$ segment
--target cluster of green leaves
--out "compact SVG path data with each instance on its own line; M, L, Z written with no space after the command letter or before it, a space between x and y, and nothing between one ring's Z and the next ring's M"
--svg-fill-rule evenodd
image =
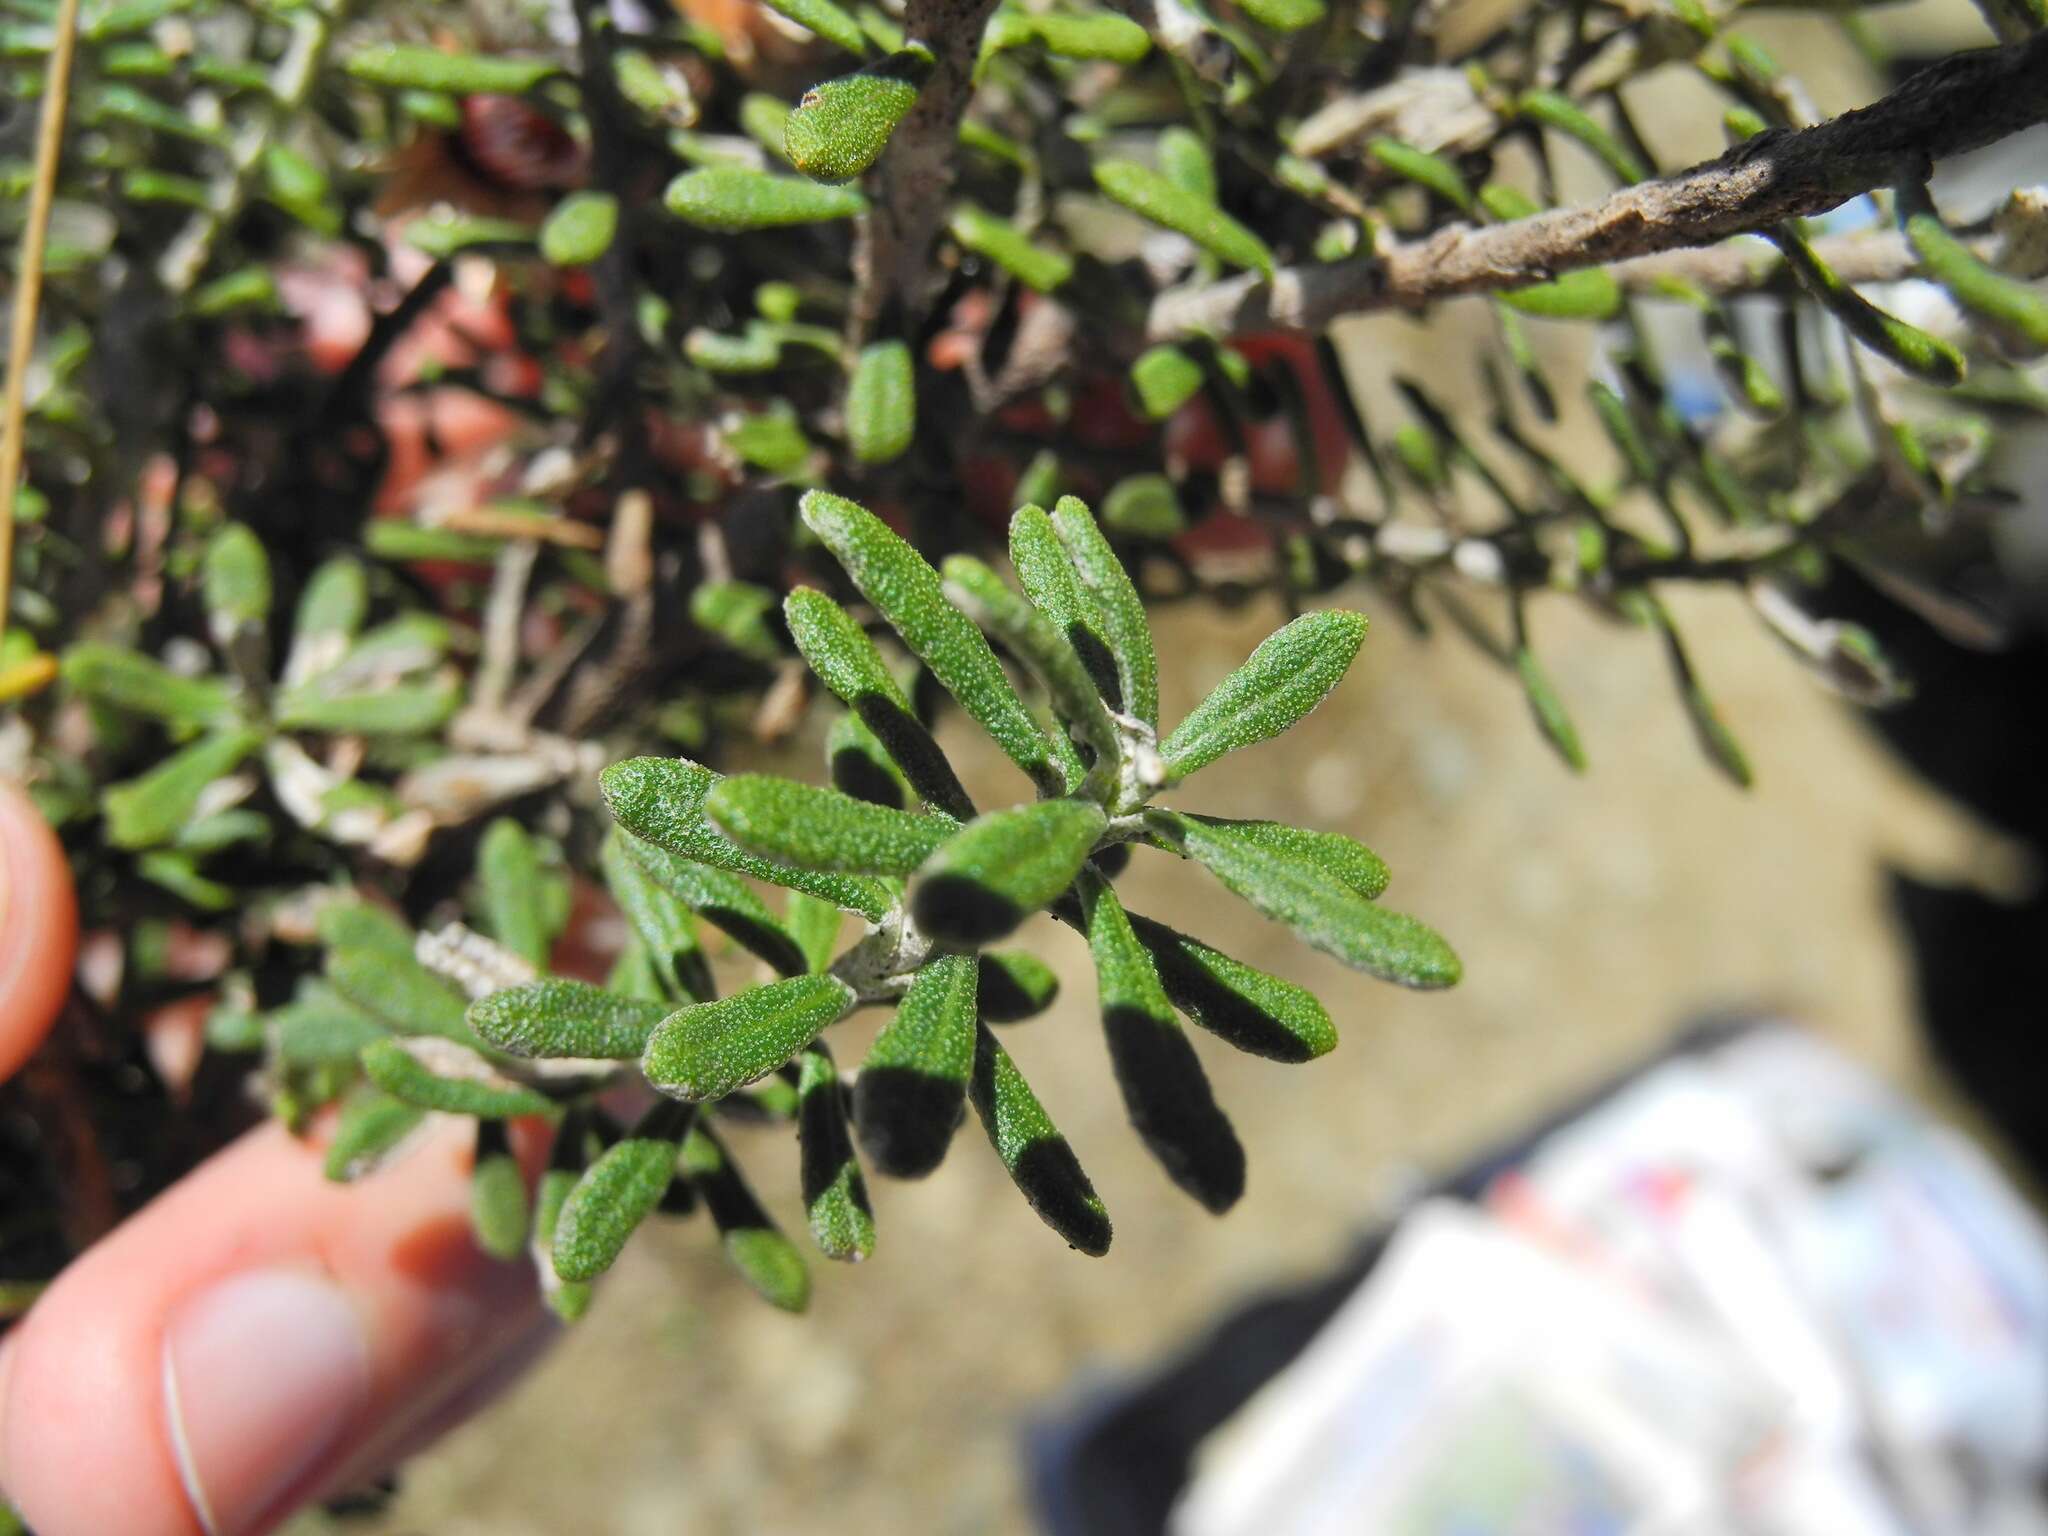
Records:
M268 1048L298 1101L344 1099L328 1169L341 1178L370 1167L434 1111L477 1117L476 1231L492 1253L535 1252L556 1307L573 1316L634 1229L651 1214L706 1209L733 1264L772 1303L801 1308L809 1290L802 1259L749 1189L718 1125L747 1118L794 1121L801 1142L802 1198L816 1248L831 1259L861 1259L876 1240L865 1169L911 1179L937 1168L969 1103L1030 1207L1078 1251L1104 1253L1111 1223L1079 1160L995 1033L1052 1003L1055 973L1031 952L998 948L1032 913L1049 912L1086 937L1109 1058L1135 1128L1175 1185L1219 1213L1243 1192L1246 1157L1183 1030L1182 1017L1243 1050L1281 1062L1306 1062L1335 1047L1335 1027L1313 995L1160 921L1125 910L1113 884L1135 845L1193 861L1256 910L1352 968L1413 988L1455 983L1460 962L1436 932L1379 904L1388 869L1367 847L1335 833L1177 812L1157 797L1220 757L1276 737L1318 705L1343 676L1364 638L1365 620L1347 611L1308 612L1273 635L1175 727L1160 734L1157 662L1139 596L1086 506L1071 498L1014 514L1009 553L1021 592L979 559L955 555L936 570L876 516L845 498L811 491L801 513L876 618L1024 774L1034 798L999 810L975 807L868 628L827 591L799 586L783 605L791 634L825 688L845 706L828 738L832 789L752 773L726 777L686 758L632 757L605 769L604 879L632 934L604 986L544 971L566 913L525 833L501 820L484 839L477 885L482 934L456 928L420 937L373 907L339 904L322 915L326 973L281 1009L218 1026ZM502 1122L530 1114L552 1123L553 1157L530 1203ZM700 923L719 929L773 975L718 998ZM893 1011L849 1079L828 1044L831 1027L864 1006ZM611 1119L598 1098L636 1080L657 1097L629 1128ZM753 881L787 891L780 913L760 899Z

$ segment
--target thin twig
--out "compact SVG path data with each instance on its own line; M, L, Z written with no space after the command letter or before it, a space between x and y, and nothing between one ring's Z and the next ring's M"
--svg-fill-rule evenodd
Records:
M60 0L46 79L28 213L20 245L6 382L4 421L0 421L0 638L6 634L11 595L14 512L25 447L27 371L34 345L48 229L60 159L78 17L79 0Z
M1563 272L1716 241L1821 213L1944 157L1978 148L2048 119L2048 30L2025 42L1953 55L1913 77L1880 101L1803 130L1772 129L1691 170L1626 187L1600 202L1480 228L1460 224L1368 258L1282 270L1269 282L1253 274L1163 295L1153 303L1146 331L1152 339L1321 328L1339 316L1548 281Z

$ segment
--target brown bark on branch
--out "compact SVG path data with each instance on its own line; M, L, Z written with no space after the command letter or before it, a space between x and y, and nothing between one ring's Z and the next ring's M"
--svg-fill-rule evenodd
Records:
M1809 128L1766 132L1689 171L1627 187L1598 203L1486 227L1460 226L1353 261L1283 269L1269 282L1252 275L1162 296L1152 306L1146 331L1156 341L1189 335L1320 329L1338 316L1538 283L1568 271L1717 241L1819 213L1906 176L1923 181L1932 161L1989 144L2048 119L2048 31L2021 43L1957 54L1925 70L1879 101Z

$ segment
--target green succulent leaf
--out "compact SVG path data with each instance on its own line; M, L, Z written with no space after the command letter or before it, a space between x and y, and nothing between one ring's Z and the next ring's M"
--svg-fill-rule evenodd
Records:
M2048 297L2038 287L2003 274L1981 262L1964 242L1953 236L1931 207L1911 214L1905 221L1906 235L1926 274L1942 285L1961 308L1989 322L2001 334L2015 339L2034 355L2048 350Z
M951 767L883 661L873 641L838 603L817 590L798 586L784 601L784 616L800 652L824 684L857 717L890 756L910 786L933 807L963 821L973 816L973 807Z
M471 1183L470 1222L479 1248L488 1255L509 1262L522 1256L528 1241L531 1212L522 1172L501 1123L489 1120L478 1121Z
M867 40L858 19L830 0L766 0L772 9L846 51L859 55L867 52Z
M1101 502L1100 523L1110 532L1124 538L1153 541L1166 541L1185 531L1188 524L1176 487L1167 476L1155 472L1129 476L1114 484Z
M363 48L346 59L344 69L354 78L386 89L411 89L465 95L522 94L561 72L558 65L544 59L491 55L458 54L423 45L388 43Z
M1571 770L1582 774L1588 764L1574 724L1541 663L1529 647L1521 646L1515 653L1516 670L1539 728Z
M549 214L540 227L538 244L541 255L552 265L560 267L584 266L596 262L610 249L617 232L619 217L618 201L610 192L578 191L564 198Z
M1324 0L1240 0L1240 8L1254 21L1272 30L1287 33L1301 31L1321 21L1327 12Z
M384 1038L365 1047L360 1058L368 1080L396 1098L428 1110L487 1119L548 1113L554 1107L545 1096L498 1073L487 1060L468 1048L430 1038Z
M1081 882L1082 911L1097 976L1103 1022L1113 1067L1133 1126L1174 1183L1214 1213L1227 1211L1242 1194L1245 1180L1245 1154L1227 1117L1216 1104L1201 1065L1176 1018L1151 959L1107 882L1092 876Z
M1604 319L1618 312L1625 298L1621 286L1611 273L1597 268L1584 268L1568 272L1549 282L1503 291L1498 296L1499 302L1524 313L1553 319Z
M368 1175L391 1156L425 1122L426 1110L365 1085L351 1094L342 1107L324 1157L324 1174L330 1181L349 1182Z
M1372 850L1349 836L1300 828L1269 820L1239 820L1202 816L1185 818L1201 822L1213 837L1231 839L1315 866L1324 877L1335 880L1367 900L1377 899L1385 890L1391 877L1387 866Z
M1469 213L1474 209L1473 195L1463 175L1452 162L1444 157L1389 138L1372 139L1367 146L1367 154L1389 172L1426 189L1456 207Z
M610 1268L634 1231L659 1203L676 1169L684 1138L692 1130L693 1107L662 1101L648 1110L628 1135L604 1150L581 1174L563 1202L553 1226L552 1267L559 1280L572 1283L589 1281Z
M1172 779L1184 778L1228 752L1262 742L1282 733L1314 709L1341 680L1363 641L1367 625L1363 615L1333 610L1302 615L1263 642L1244 664L1223 681L1163 742L1160 750Z
M142 777L108 787L100 797L108 842L117 848L140 849L165 843L190 821L200 798L209 785L231 773L263 745L264 735L251 727L214 734L178 751Z
M801 1189L814 1242L827 1257L845 1261L863 1260L874 1250L875 1223L860 1165L855 1155L847 1119L844 1088L830 1054L822 1042L814 1041L802 1054L799 1061L798 1114Z
M360 561L341 555L317 566L301 593L293 621L293 653L287 662L286 677L295 681L311 672L321 658L300 652L332 647L359 632L368 610L367 576Z
M776 916L745 882L729 871L678 857L670 851L624 833L628 850L660 888L693 913L717 927L784 975L803 974L808 968L801 947ZM708 973L704 977L706 999L710 998Z
M381 1022L317 978L301 981L292 1001L268 1014L267 1021L278 1060L288 1066L315 1067L355 1062L364 1047L389 1033Z
M517 1057L601 1060L628 1060L641 1056L654 1030L670 1012L660 1004L627 996L571 978L550 977L486 995L468 1006L467 1021L478 1037L494 1049Z
M860 1067L854 1090L855 1121L863 1150L878 1170L894 1178L916 1178L928 1175L941 1163L962 1114L973 1060L978 978L976 959L970 955L940 955L917 972L889 1024L879 1033Z
M700 943L691 908L657 881L639 850L673 859L614 826L606 838L600 858L608 889L634 932L644 954L668 997L705 1001L714 995L709 965Z
M273 595L269 559L258 536L245 523L225 522L209 540L201 563L202 596L214 634L222 643L243 630L260 628L268 618Z
M810 1289L809 1273L797 1248L777 1229L740 1174L724 1147L702 1123L693 1128L683 1147L682 1168L701 1194L721 1237L727 1259L760 1296L783 1310L800 1313L807 1307Z
M678 218L704 229L732 233L853 217L866 211L866 200L853 189L733 166L709 166L686 172L669 183L664 195L665 207Z
M489 824L479 845L478 872L485 923L491 937L538 969L546 967L554 936L538 847L517 821L502 816Z
M791 892L785 904L784 924L804 954L809 972L819 974L828 970L835 953L843 917L836 906L798 892Z
M913 442L916 423L915 369L909 348L902 340L891 339L872 343L862 350L850 380L846 401L846 438L858 461L868 464L887 463L901 456Z
M1094 1257L1107 1253L1113 1230L1105 1208L1071 1148L1005 1050L985 1025L977 1026L969 1096L995 1150L1031 1208L1074 1249Z
M1009 682L988 643L973 623L946 599L938 574L917 552L868 511L842 497L811 490L800 502L803 519L840 561L860 591L946 689L1044 793L1058 794L1066 786L1045 736Z
M1768 233L1783 254L1787 266L1814 297L1829 310L1855 339L1907 372L1935 385L1950 386L1961 382L1967 370L1963 355L1953 345L1873 306L1821 259L1798 226L1786 223Z
M718 829L747 851L778 862L852 874L899 876L913 873L956 827L950 818L917 815L869 804L831 790L764 775L744 774L722 779L706 796L705 810Z
M979 1016L986 1022L1004 1024L1025 1020L1048 1009L1060 990L1057 976L1048 964L1026 951L983 952L977 957L979 966L977 1000Z
M916 797L898 765L872 731L854 713L842 711L827 730L826 755L833 787L856 799L898 810L914 806Z
M1220 208L1145 166L1129 161L1109 159L1096 162L1093 168L1096 185L1105 195L1141 217L1182 234L1199 247L1230 265L1252 269L1270 278L1274 265L1271 251L1259 237Z
M315 683L284 691L277 698L274 713L277 725L287 729L366 735L410 735L435 731L452 717L462 702L462 687L454 677L447 677L424 683L398 684L359 691L330 692Z
M1098 694L1113 709L1121 709L1123 694L1117 664L1104 635L1104 624L1094 597L1085 590L1049 515L1038 505L1026 503L1011 518L1009 543L1011 562L1029 599L1065 639L1085 669Z
M929 66L930 52L919 50L895 55L878 68L825 82L809 90L788 117L784 141L791 162L806 175L824 182L846 182L860 175L879 159L897 125L917 102L919 78Z
M1038 245L1015 224L968 202L955 208L947 227L962 248L1000 266L1019 282L1040 293L1050 293L1062 286L1073 274L1073 259L1064 253Z
M942 572L948 597L1032 670L1049 692L1054 712L1093 751L1106 776L1118 763L1121 746L1097 683L1068 639L1046 614L1004 583L990 567L971 556L955 555L947 558Z
M1630 184L1648 179L1651 170L1611 132L1592 118L1583 108L1564 95L1548 89L1533 89L1524 92L1517 100L1516 109L1520 116L1553 129L1578 141L1602 162L1621 183Z
M985 814L956 832L921 868L912 887L912 912L921 930L945 943L976 947L1007 935L1032 913L1053 902L1073 881L1108 822L1100 804L1071 796Z
M1214 157L1206 140L1194 129L1176 124L1162 129L1157 138L1155 151L1161 173L1176 185L1207 202L1216 202L1218 191Z
M763 860L745 852L710 825L704 814L704 800L719 776L689 760L640 757L610 765L599 780L609 810L621 826L636 837L690 861L803 891L879 922L892 905L889 891L873 880L801 870ZM660 880L669 866L649 866Z
M1151 957L1168 1000L1187 1018L1240 1050L1275 1061L1299 1063L1324 1055L1338 1044L1335 1029L1320 1001L1304 989L1236 960L1190 936L1137 914L1128 914L1134 933Z
M1265 915L1290 927L1306 942L1354 968L1410 987L1435 988L1454 984L1462 974L1459 960L1443 939L1416 919L1385 909L1331 879L1317 863L1226 833L1197 819L1157 810L1146 813L1149 828L1167 845L1204 864L1224 885Z
M855 1005L853 990L832 976L801 975L758 986L721 1001L688 1006L665 1018L649 1039L641 1065L647 1080L663 1093L690 1102L719 1098L770 1073L788 1061Z
M465 999L410 954L369 947L329 949L325 963L326 978L343 997L377 1017L399 1034L437 1036L466 1045L475 1041L465 1022Z
M535 1190L529 1246L545 1305L565 1322L574 1322L586 1312L594 1290L588 1281L566 1282L555 1272L554 1255L561 1214L569 1196L578 1183L585 1165L585 1131L582 1115L573 1111L558 1131L549 1167L544 1171Z
M411 962L415 950L416 938L413 928L394 912L366 901L345 899L330 902L321 908L315 922L315 932L321 944L329 950L364 950Z
M234 695L227 682L215 677L193 678L176 673L132 649L86 641L67 648L61 660L61 676L69 687L89 699L121 711L153 719L189 734L203 728L237 723Z
M1149 419L1157 421L1171 416L1199 392L1204 382L1204 374L1200 364L1180 348L1161 344L1141 354L1131 367L1130 378L1141 409Z
M1050 517L1053 527L1093 604L1100 633L1106 641L1118 675L1123 710L1152 726L1158 720L1158 692L1156 655L1142 599L1085 503L1070 496L1061 498Z
M1002 33L1000 40L1006 48L1036 41L1054 56L1078 60L1104 60L1133 65L1150 52L1151 38L1144 28L1128 17L1107 11L1083 15L1011 10L998 13L997 21L1016 24L1002 28L991 25L990 34Z

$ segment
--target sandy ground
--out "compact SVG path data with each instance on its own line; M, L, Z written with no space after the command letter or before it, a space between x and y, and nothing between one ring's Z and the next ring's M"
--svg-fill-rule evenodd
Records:
M1340 1049L1313 1065L1285 1067L1196 1042L1251 1154L1249 1193L1220 1221L1174 1192L1129 1132L1104 1060L1081 941L1049 923L1037 938L1066 980L1056 1011L1007 1032L1008 1043L1089 1168L1117 1223L1114 1247L1101 1261L1074 1256L1028 1212L972 1124L929 1182L879 1186L880 1248L859 1268L819 1265L812 1312L796 1320L759 1305L725 1270L700 1222L641 1235L585 1320L515 1394L411 1468L394 1509L364 1528L380 1536L875 1531L988 1533L1029 1528L1018 1460L1019 1423L1080 1381L1152 1360L1248 1289L1315 1269L1416 1169L1442 1165L1648 1050L1697 1009L1762 1002L1789 1010L1897 1080L1924 1087L1905 977L1883 902L1881 861L1958 869L1978 852L1968 829L1903 779L1846 713L1824 701L1728 597L1680 601L1704 672L1754 756L1759 788L1742 795L1703 764L1649 636L1613 633L1562 604L1541 609L1539 635L1595 759L1589 778L1573 782L1537 738L1507 677L1452 637L1419 643L1384 613L1339 696L1290 737L1221 762L1188 786L1184 804L1342 829L1370 841L1396 870L1387 900L1439 925L1462 948L1469 976L1453 993L1420 996L1351 977L1162 854L1140 853L1122 884L1129 900L1319 991L1345 1035ZM1187 708L1261 638L1273 615L1181 612L1161 620L1167 718ZM789 1137L739 1132L755 1181L786 1226L801 1229ZM1007 768L954 732L980 786L1000 794ZM841 1059L856 1059L876 1019L850 1021Z

